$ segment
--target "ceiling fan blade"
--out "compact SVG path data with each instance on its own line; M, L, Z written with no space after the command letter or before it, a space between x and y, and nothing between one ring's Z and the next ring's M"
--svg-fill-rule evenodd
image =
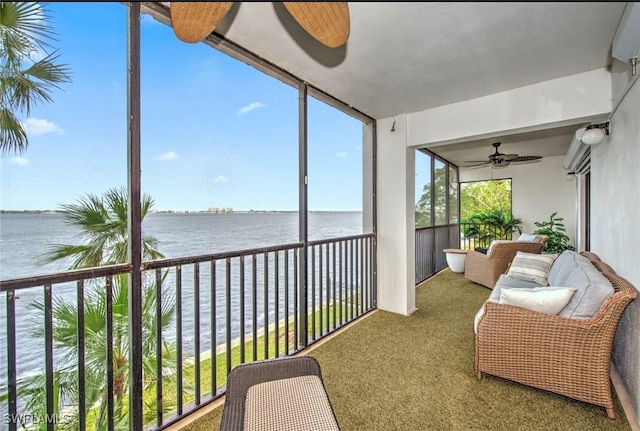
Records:
M505 154L500 158L504 161L512 161L520 156L517 154Z
M525 162L538 160L542 158L542 156L519 156L515 158L510 161L515 163L519 162Z
M170 8L171 20L174 31L179 40L189 43L197 43L209 36L226 15L234 2L170 2Z
M347 42L350 32L350 20L348 2L283 2L284 6L303 29L321 43L328 47L335 48L340 46Z

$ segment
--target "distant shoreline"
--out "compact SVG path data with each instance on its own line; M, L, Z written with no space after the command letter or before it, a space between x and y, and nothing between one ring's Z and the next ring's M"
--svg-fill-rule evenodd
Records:
M52 213L62 213L62 211L60 210L0 210L0 214L33 214Z
M209 214L213 215L236 214L259 214L282 213L298 213L298 210L236 210L224 212L216 212L205 210L153 210L148 214ZM62 214L63 210L0 210L0 214ZM310 210L309 213L361 213L361 210Z

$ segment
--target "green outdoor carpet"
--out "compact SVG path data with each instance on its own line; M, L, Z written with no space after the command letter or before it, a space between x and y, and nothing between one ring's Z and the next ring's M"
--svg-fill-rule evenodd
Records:
M598 407L487 375L478 380L474 373L474 344L473 317L491 291L467 280L463 276L447 269L416 288L416 312L408 317L379 310L310 353L319 361L329 397L343 431L410 430L517 430L536 431L573 430L577 431L632 430L616 398L616 420L609 419L603 408ZM220 408L183 429L190 431L213 431L218 429L222 409Z

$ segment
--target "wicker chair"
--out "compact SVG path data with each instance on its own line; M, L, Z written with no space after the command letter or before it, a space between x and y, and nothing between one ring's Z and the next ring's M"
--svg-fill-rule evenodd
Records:
M610 378L610 366L613 342L618 324L627 306L637 295L636 289L626 280L616 275L611 268L592 253L583 253L613 285L615 292L605 301L596 315L589 319L571 319L537 312L518 307L492 302L485 302L485 313L478 323L475 356L475 370L479 379L483 373L511 380L526 385L553 392L588 403L604 407L609 417L615 419Z
M260 418L258 426L261 430L272 429L285 430L301 428L295 425L303 422L302 428L309 430L339 430L340 428L325 390L319 363L315 358L308 356L283 357L238 365L228 375L226 395L219 431L245 431L245 413L250 410ZM250 389L261 383L278 383L274 388L275 393L264 398L265 392L260 393L256 404L252 406L247 405L250 401ZM274 417L278 412L278 408L274 409L275 403L290 400L292 404L287 406L284 417ZM299 377L311 377L316 380L299 383L283 383ZM296 400L306 399L303 410L296 410L293 406ZM272 428L268 428L268 420L279 423Z
M498 243L491 247L490 254L486 254L473 250L468 251L465 263L465 277L470 280L492 289L500 275L506 272L509 265L512 261L518 251L530 253L541 253L542 249L548 238L547 236L540 236L539 242L522 242L514 241Z

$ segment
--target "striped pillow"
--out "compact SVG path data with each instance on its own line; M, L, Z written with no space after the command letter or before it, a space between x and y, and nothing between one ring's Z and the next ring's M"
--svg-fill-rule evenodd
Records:
M553 263L559 254L537 254L518 251L509 268L507 275L513 278L522 280L535 282L536 284L544 286L548 285L547 279L548 273Z

